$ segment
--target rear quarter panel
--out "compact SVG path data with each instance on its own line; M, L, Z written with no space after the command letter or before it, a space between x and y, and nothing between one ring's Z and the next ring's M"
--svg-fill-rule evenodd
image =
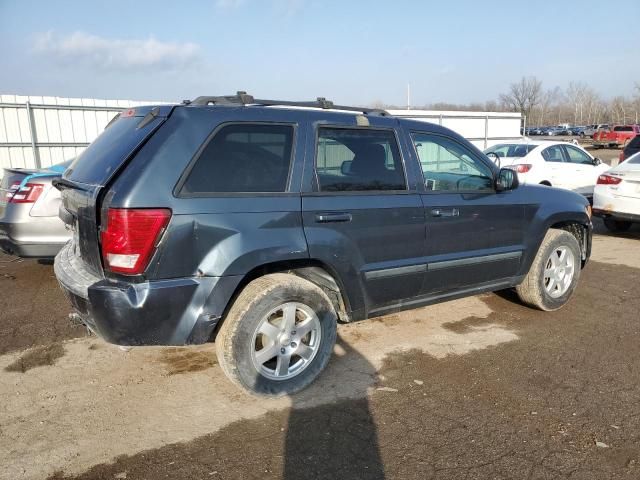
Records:
M306 133L303 122L296 123L291 114L276 110L232 108L191 108L177 107L162 127L146 144L110 189L108 205L112 207L144 208L148 207L171 208L172 219L147 272L147 278L154 279L200 276L244 275L256 266L276 261L308 258L306 242L302 229L300 193L239 194L235 193L183 198L175 190L180 178L194 156L215 128L225 122L283 122L297 124L289 183L291 191L300 183L304 153L303 139Z

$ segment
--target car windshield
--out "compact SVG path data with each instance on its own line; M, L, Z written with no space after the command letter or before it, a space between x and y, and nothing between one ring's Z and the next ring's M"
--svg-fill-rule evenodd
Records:
M493 153L500 157L524 157L530 152L537 147L537 145L527 144L500 144L489 148L484 151L485 154Z

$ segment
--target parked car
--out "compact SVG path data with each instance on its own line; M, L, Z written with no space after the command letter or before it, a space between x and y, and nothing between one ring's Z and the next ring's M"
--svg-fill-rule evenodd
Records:
M588 127L584 126L575 126L570 128L569 127L569 131L568 135L574 136L583 136L584 131Z
M565 130L563 127L549 127L544 131L543 135L548 136L554 136L561 135L560 131L561 132Z
M517 172L521 184L539 184L568 189L589 197L593 195L593 189L600 174L610 167L592 156L580 146L566 142L550 141L532 141L496 145L485 150L485 154L490 155L495 154L500 157L500 166L513 169Z
M556 135L569 136L570 136L574 133L572 133L572 128L574 127L557 127L556 131Z
M619 156L619 162L621 163L636 153L640 152L640 135L636 135L636 136L632 138L628 144L624 147Z
M608 131L610 127L609 126L608 124L593 124L587 126L580 135L583 138L587 137L592 139L594 135L597 131L601 130Z
M619 125L614 127L609 131L602 130L595 133L593 139L593 145L595 148L608 147L610 148L615 147L625 148L634 136L640 133L640 125Z
M623 163L612 169L600 175L594 193L593 211L595 215L602 218L606 227L613 232L627 231L633 223L640 223L640 153L636 153Z
M52 180L60 177L70 162L66 162L61 164L37 170L17 168L5 168L0 185L0 249L6 253L19 256L46 259L52 259L72 236L58 216L60 201L60 192L52 186Z
M221 369L241 388L258 395L288 395L310 384L326 366L336 341L336 321L350 322L467 295L514 287L525 304L544 310L557 310L569 300L591 251L590 205L582 196L564 190L519 184L514 170L497 168L486 156L458 134L438 125L391 116L383 111L337 106L322 98L315 102L280 102L256 99L241 91L236 97L201 97L187 104L132 108L118 118L55 183L62 192L61 218L75 230L71 242L55 257L55 274L82 321L106 341L121 345L185 345L214 340Z

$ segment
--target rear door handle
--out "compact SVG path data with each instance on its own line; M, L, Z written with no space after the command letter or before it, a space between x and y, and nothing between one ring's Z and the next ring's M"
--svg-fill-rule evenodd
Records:
M431 210L431 215L434 217L458 217L459 215L459 209L454 208L452 209L446 209L436 208Z
M318 223L343 222L350 222L352 219L352 215L347 212L335 212L331 213L324 213L315 215L315 221Z

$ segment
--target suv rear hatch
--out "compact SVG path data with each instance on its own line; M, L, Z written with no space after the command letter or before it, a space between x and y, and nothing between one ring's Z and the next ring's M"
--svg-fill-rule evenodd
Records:
M71 226L74 231L73 240L75 254L81 258L88 270L99 276L103 276L99 240L100 209L105 189L127 163L168 117L173 109L173 105L140 107L122 112L107 126L102 134L73 162L61 178L54 181L54 185L62 191L62 204L59 215L65 223Z

